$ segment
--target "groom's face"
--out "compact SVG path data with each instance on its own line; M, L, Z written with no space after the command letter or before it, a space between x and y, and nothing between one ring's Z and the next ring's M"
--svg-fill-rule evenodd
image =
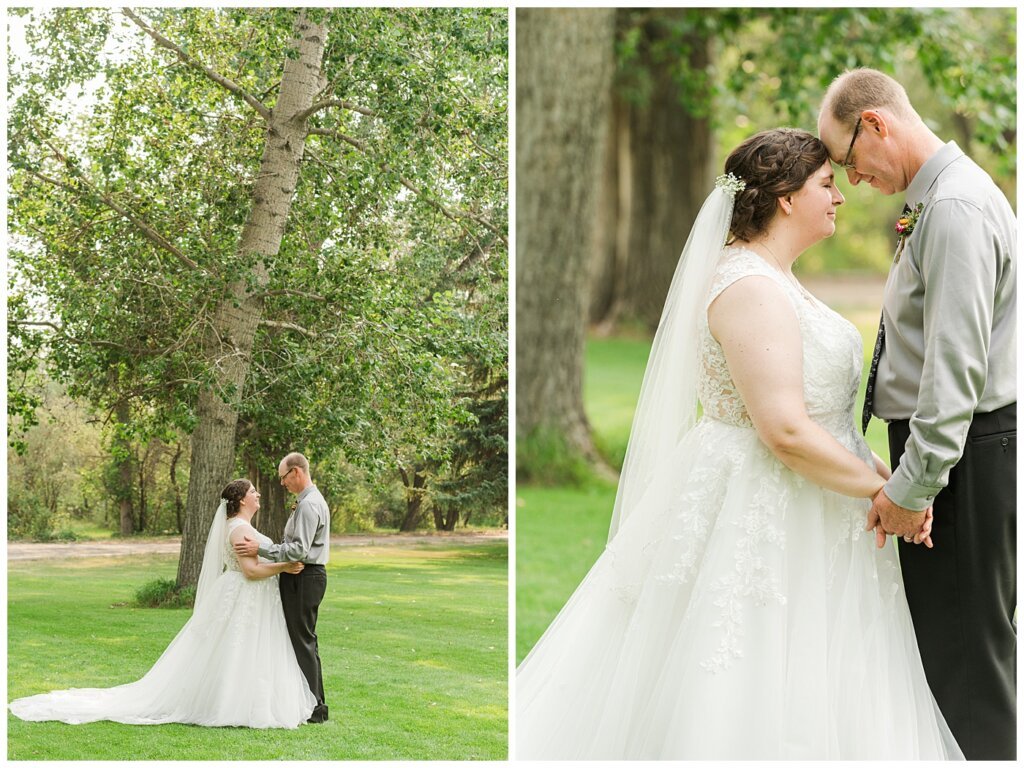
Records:
M296 466L288 467L282 464L278 467L278 472L281 484L291 493L296 493L300 487L301 483L300 474L302 469Z
M891 142L887 143L881 139L872 114L868 114L868 119L862 119L860 130L854 133L854 127L841 125L826 110L819 118L819 137L825 145L833 162L844 169L851 184L855 186L863 181L886 196L906 188L906 184L901 181L898 164L894 164L887 154Z

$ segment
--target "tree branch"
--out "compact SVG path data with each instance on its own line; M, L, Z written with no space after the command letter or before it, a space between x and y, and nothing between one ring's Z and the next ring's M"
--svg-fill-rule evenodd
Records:
M271 327L287 329L296 331L311 338L318 338L316 333L296 324L284 321L277 321L266 319L260 319L259 325Z
M141 218L116 202L111 196L101 192L82 174L76 171L59 152L51 146L57 154L58 159L64 162L76 179L80 181L106 206L134 224L145 238L174 257L193 270L202 270L199 265L166 239L150 225ZM81 191L72 185L58 179L53 179L26 166L25 171L36 178L46 183L66 189L76 194Z
M160 46L172 52L184 63L191 68L201 73L211 80L245 101L265 119L270 120L271 111L259 100L240 86L217 72L213 68L205 66L188 55L184 50L151 27L129 8L122 8L123 13L156 42Z
M364 154L368 153L365 143L348 135L334 130L315 127L308 128L308 134L327 136L338 139L354 147Z
M282 296L286 295L307 298L317 301L327 301L326 297L316 294L290 289L277 289L265 291L259 297L278 296Z
M144 348L128 346L114 342L101 339L82 339L68 335L61 326L49 321L31 321L9 320L8 325L18 327L46 327L51 329L66 341L79 346L95 346L116 349L138 354L157 356L164 354L169 350L153 350Z
M378 113L371 109L356 104L347 100L333 99L325 99L312 105L307 109L297 115L297 119L304 120L316 113L324 109L332 107L338 107L352 111L371 117L377 117Z

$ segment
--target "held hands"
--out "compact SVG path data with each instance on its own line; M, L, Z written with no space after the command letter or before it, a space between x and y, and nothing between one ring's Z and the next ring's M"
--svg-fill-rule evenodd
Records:
M234 543L233 546L236 555L240 557L250 557L257 556L259 543L245 535L242 540Z
M923 543L930 549L934 546L930 536L933 519L932 507L918 513L902 507L894 503L882 489L875 495L871 508L868 513L865 530L875 530L877 548L884 547L887 534L902 535L906 542Z
M287 563L282 570L286 573L293 574L297 574L301 572L304 568L304 563L297 561Z

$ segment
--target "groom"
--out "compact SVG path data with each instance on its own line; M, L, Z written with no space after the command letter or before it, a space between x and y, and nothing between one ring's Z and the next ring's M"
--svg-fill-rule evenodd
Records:
M868 383L863 426L873 415L887 421L893 476L876 497L868 517L868 529L880 522L885 532L901 535L900 558L908 601L929 684L957 742L968 759L1015 759L1016 460L1016 313L1015 308L1016 222L1012 207L991 178L952 142L944 143L921 121L900 84L878 70L858 69L841 74L827 90L819 118L819 134L834 162L844 167L853 186L864 180L884 195L903 193L906 203L897 231L902 233L886 287L879 335ZM933 507L932 549L912 545L928 507Z
M234 544L235 553L244 556L259 555L274 562L301 561L306 567L298 574L281 573L279 583L284 615L290 638L300 667L317 702L308 722L321 723L328 719L328 708L325 701L316 630L318 609L326 591L326 576L325 565L328 560L330 523L329 510L325 500L310 478L308 461L301 453L288 453L279 464L278 471L281 484L289 491L297 495L296 505L285 526L282 543L262 546L248 537Z

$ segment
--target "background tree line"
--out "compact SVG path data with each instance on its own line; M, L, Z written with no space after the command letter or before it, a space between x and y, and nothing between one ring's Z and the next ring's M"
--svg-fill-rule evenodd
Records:
M37 461L32 431L46 426L46 393L70 397L100 429L121 531L145 530L170 503L183 535L178 584L194 583L208 526L221 487L233 476L250 476L264 497L260 529L277 537L288 513L275 468L287 450L301 450L313 459L315 477L343 522L358 527L386 508L386 521L412 530L432 511L435 526L451 529L459 519L499 522L505 505L507 334L506 142L507 18L503 9L170 9L153 10L63 9L23 14L26 50L12 61L9 83L9 410L11 438L26 467ZM163 478L147 491L146 469ZM145 456L162 444L161 460Z
M888 72L904 83L916 107L941 136L954 140L993 176L1013 202L1016 190L1016 9L684 9L518 9L517 14L517 472L520 480L564 480L580 461L604 464L592 443L582 403L582 362L585 333L651 333L657 324L675 265L694 219L730 149L755 131L785 124L815 131L818 102L829 82L848 67L871 66ZM885 199L840 182L849 199L839 218L837 236L802 259L799 268L806 272L887 271L895 237L889 225L903 205L896 197Z

